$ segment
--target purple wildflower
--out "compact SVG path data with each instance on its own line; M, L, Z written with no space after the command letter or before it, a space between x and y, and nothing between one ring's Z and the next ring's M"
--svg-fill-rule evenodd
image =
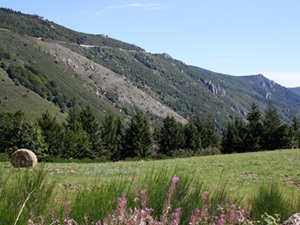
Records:
M118 198L117 203L118 201L118 208L119 216L119 220L120 218L121 222L124 217L126 210L126 204L127 202L125 198Z
M172 216L173 220L171 224L174 225L178 225L180 221L182 211L181 208L177 208L172 214Z
M198 221L200 221L200 215L201 211L200 210L196 208L194 211L193 215L190 217L190 221L189 223L190 225L194 225L197 224Z
M177 177L173 177L171 181L173 183L177 183L181 180Z
M145 210L146 210L147 204L147 190L146 189L142 189L140 192L141 197L142 209Z

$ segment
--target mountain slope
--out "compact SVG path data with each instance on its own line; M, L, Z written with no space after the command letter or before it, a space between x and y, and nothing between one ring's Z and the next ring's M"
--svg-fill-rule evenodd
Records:
M300 95L300 87L296 87L294 88L289 88L289 90L290 90L299 95Z
M142 110L152 119L162 118L169 114L174 115L178 121L185 123L187 118L199 118L204 119L211 115L217 128L221 130L228 121L236 117L245 117L250 108L251 102L256 102L263 111L269 101L276 107L283 121L289 122L294 115L300 116L300 97L294 92L271 81L262 75L240 76L240 77L221 74L186 64L173 58L167 54L150 54L139 47L116 40L104 35L96 35L86 34L70 30L36 15L28 15L5 9L0 9L0 46L3 54L11 54L10 60L2 56L2 61L8 66L16 66L27 69L37 68L41 72L39 75L48 79L48 83L55 82L57 86L54 93L59 92L64 101L60 104L54 101L58 106L71 106L75 100L84 105L91 104L101 120L104 113L108 111L125 117L132 114L135 108ZM56 99L50 86L50 101ZM45 97L40 99L45 102Z

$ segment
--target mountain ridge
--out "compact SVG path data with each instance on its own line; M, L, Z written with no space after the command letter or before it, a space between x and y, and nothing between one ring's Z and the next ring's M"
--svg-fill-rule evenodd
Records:
M0 47L6 52L10 53L14 59L10 60L2 57L2 62L9 66L17 64L21 67L25 64L34 65L57 82L62 94L71 98L77 97L83 105L90 104L94 105L93 109L98 111L99 117L103 119L103 113L108 110L125 117L133 115L135 107L143 111L153 120L164 117L169 114L174 115L178 121L185 123L187 119L196 118L204 119L211 115L217 128L222 129L227 122L237 117L245 117L250 109L251 102L257 102L260 109L264 110L269 100L276 107L282 120L289 123L294 115L300 116L300 97L291 90L280 85L270 80L261 74L245 76L234 76L218 73L195 66L188 65L181 61L174 59L166 53L158 54L152 54L137 46L113 39L105 35L98 35L86 34L70 30L36 15L28 15L6 9L0 9L0 32L11 32L10 36L5 39L5 35L1 35ZM51 71L61 74L65 73L66 83L70 79L74 85L66 93L67 86L60 81ZM18 51L19 57L14 53L14 46L9 44L11 39L19 40L18 44L23 48L27 48L27 57L24 52ZM46 60L54 68L50 71L46 66ZM76 93L79 89L82 95L91 96L83 98ZM100 110L99 104L103 104L107 105ZM45 64L39 61L45 57ZM33 57L40 53L39 59ZM21 61L16 59L24 57Z

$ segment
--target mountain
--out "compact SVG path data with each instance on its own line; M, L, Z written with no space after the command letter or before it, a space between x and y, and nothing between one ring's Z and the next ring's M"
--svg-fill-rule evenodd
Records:
M289 90L290 90L299 95L300 95L300 87L296 87L294 88L289 88Z
M77 102L81 105L91 105L100 120L103 120L105 113L109 112L120 116L125 119L132 115L137 108L145 112L153 122L160 120L169 114L174 115L177 120L184 123L190 118L198 118L205 119L210 115L218 129L222 129L228 120L238 117L245 117L250 108L251 102L256 102L263 111L269 101L276 107L281 118L285 122L290 122L294 115L300 116L300 96L293 91L279 85L260 74L245 76L233 76L217 73L193 66L188 65L165 54L150 54L140 47L110 38L106 35L95 35L82 33L74 31L49 21L38 15L27 15L7 9L0 9L0 34L1 74L0 88L1 95L0 110L7 111L21 109L31 114L31 118L39 117L42 110L49 109L63 120L66 110ZM41 107L33 112L29 108L30 103Z

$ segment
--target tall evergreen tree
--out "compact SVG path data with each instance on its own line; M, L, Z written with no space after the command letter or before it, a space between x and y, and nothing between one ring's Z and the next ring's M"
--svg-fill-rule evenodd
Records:
M124 150L122 156L124 158L129 157L133 157L144 158L150 155L151 154L150 150L152 143L152 135L150 131L150 126L148 121L146 117L144 116L138 111L132 118L129 127L126 131L125 137Z
M196 151L201 149L201 138L196 126L195 126L194 122L190 120L185 126L184 128L185 138L185 148L188 149L193 150L194 153L196 153Z
M184 147L184 143L185 143L183 130L181 124L178 123L173 116L168 115L163 121L163 125L161 129L161 138L159 142L160 148L159 152L170 156L172 155L173 151L181 148Z
M70 108L68 115L66 119L66 123L65 126L71 130L75 132L77 131L81 131L83 128L80 118L80 110L78 106L76 104L74 107Z
M277 144L276 149L289 149L294 147L294 129L293 127L288 125L289 124L284 124L279 127L277 132L278 136L278 140L276 140Z
M221 152L224 154L232 153L236 151L237 151L236 141L237 137L237 133L235 125L233 122L228 122L227 124L227 128L223 135L221 143Z
M222 153L224 153L243 152L245 148L244 141L245 141L246 133L246 125L244 121L240 118L236 118L234 122L228 122L227 126L227 130L223 133L222 144L221 143L222 149Z
M205 130L205 135L203 139L202 140L202 146L204 149L208 147L218 147L219 145L219 137L218 137L213 124L212 118L209 116L208 116L204 124Z
M62 153L62 157L67 159L72 158L80 158L78 159L87 158L94 158L95 156L92 151L92 146L91 144L89 135L84 131L83 126L80 120L80 113L79 109L75 106L76 107L71 108L68 115L66 119L67 123L66 122L64 131L63 140L64 138L63 143L64 143Z
M91 143L92 149L92 151L95 157L99 157L103 155L103 149L101 141L101 134L100 125L90 107L88 106L80 111L80 121L82 125L84 131L88 134L90 143Z
M261 114L256 103L252 103L251 106L251 112L247 114L247 119L248 123L246 129L245 145L243 146L245 147L244 151L247 152L253 152L257 151L261 149L261 141L262 129Z
M201 143L201 150L203 147L203 143L206 136L206 131L205 126L202 120L198 118L199 119L196 119L195 123L194 123L197 129L198 133L200 137Z
M293 141L292 145L292 148L299 148L300 146L300 123L297 117L295 116L297 115L294 115L292 123L292 127L291 127L293 136L292 143Z
M121 159L121 146L122 132L121 127L122 129L122 124L121 119L111 114L107 114L105 118L105 121L102 127L102 142L104 149L103 155L107 157L107 158L111 160L116 161Z
M262 140L261 139L262 147L263 149L270 150L278 149L280 145L280 141L279 128L281 125L280 119L277 111L275 107L269 102L267 107L265 111L265 116L263 121L263 125Z
M65 159L79 159L90 158L94 158L91 147L91 144L89 140L89 137L86 132L81 129L76 131L71 130L70 128L66 127L63 134L63 144L62 148L61 157Z
M62 126L57 122L56 117L52 117L49 112L50 111L47 111L41 115L43 116L37 120L37 122L40 128L41 128L42 134L48 146L47 155L57 157L60 153L62 149L63 141L63 133Z

